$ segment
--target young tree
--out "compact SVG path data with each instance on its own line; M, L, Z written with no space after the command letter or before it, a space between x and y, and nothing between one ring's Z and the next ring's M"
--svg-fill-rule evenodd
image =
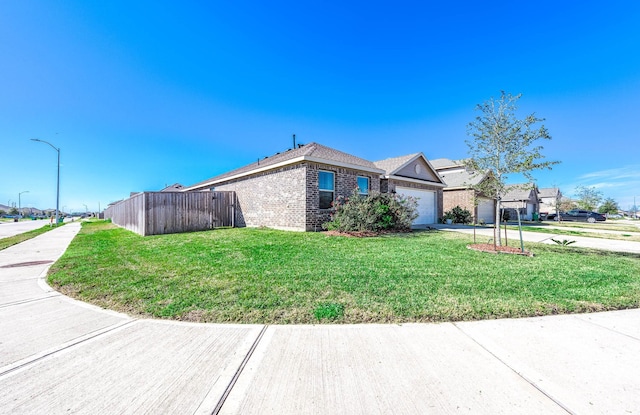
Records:
M619 210L619 208L618 204L615 200L611 198L607 198L607 200L606 198L600 207L599 206L598 212L604 214L617 214Z
M558 205L558 211L564 212L577 208L577 204L572 200L568 198L564 197L562 197Z
M599 191L594 187L577 186L576 190L577 204L580 209L592 211L596 209L600 203L602 199L602 192Z
M543 124L536 128L537 124L545 120L532 114L520 119L516 116L517 102L520 98L521 94L514 96L503 91L499 100L492 98L475 108L481 113L468 126L468 133L474 140L466 140L469 150L469 158L465 163L468 169L479 175L489 172L488 179L473 187L478 191L497 200L495 213L494 238L497 245L501 245L500 232L496 232L496 227L500 222L500 201L505 192L506 181L509 174L521 174L533 183L532 170L548 168L559 162L543 161L542 146L533 146L538 139L552 139Z

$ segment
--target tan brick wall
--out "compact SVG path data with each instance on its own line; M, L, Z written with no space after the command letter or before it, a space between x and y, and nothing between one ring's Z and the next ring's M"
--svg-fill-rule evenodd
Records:
M462 189L460 190L444 190L444 197L443 206L444 212L448 211L452 209L456 206L460 206L461 208L469 210L475 216L475 211L474 202L473 198L474 192L473 190Z
M232 190L236 192L237 200L237 226L258 227L262 226L281 229L305 231L307 227L305 214L306 200L306 164L297 164L260 173L215 186L215 190Z
M322 230L322 224L330 219L331 209L319 209L318 172L321 170L335 172L335 196L348 197L357 186L357 176L369 177L370 191L380 191L379 175L323 164L303 162L298 164L256 174L216 185L215 189L221 191L232 190L236 192L237 200L237 226L257 227L262 226L280 229L316 231Z
M307 230L313 231L320 230L323 223L329 221L331 209L319 209L318 173L320 170L333 172L335 175L335 198L341 196L346 197L350 196L355 188L357 188L357 176L369 177L370 188L370 192L380 192L380 182L379 175L328 165L316 163L307 163L307 181L306 198L307 208L306 212L307 218Z

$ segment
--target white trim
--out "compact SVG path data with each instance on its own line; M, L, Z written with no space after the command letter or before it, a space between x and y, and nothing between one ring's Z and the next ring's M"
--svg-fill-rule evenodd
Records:
M298 163L305 161L318 163L372 173L380 174L384 174L384 170L335 161L314 157L307 156L305 155L277 163L258 168L231 176L209 181L204 183L187 187L180 189L181 192L194 190L211 186L220 183L244 177L285 166Z
M394 180L399 180L413 183L417 183L434 186L439 187L446 187L446 184L435 182L433 182L421 179L415 179L401 176L389 175L388 176L384 176L384 178ZM420 190L427 190L425 189L417 189Z
M324 208L320 207L320 202L321 198L320 196L322 192L329 193L329 191L332 195L332 204L336 199L336 172L322 169L318 169L318 209L323 210L330 209L331 205L329 208ZM324 189L320 188L320 174L323 173L331 174L333 179L333 189L329 190L330 189Z

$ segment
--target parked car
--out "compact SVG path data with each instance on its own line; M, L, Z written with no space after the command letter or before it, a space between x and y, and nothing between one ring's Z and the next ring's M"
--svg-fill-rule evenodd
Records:
M590 211L582 210L571 210L566 212L560 212L560 214L551 214L547 216L547 220L552 220L559 221L557 220L568 221L580 221L585 222L594 223L598 221L606 221L606 217L599 213Z

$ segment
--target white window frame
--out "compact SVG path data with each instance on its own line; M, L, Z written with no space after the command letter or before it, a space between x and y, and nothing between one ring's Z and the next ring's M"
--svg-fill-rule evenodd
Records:
M327 208L320 207L320 194L323 192L328 192L332 193L332 202L335 201L335 197L336 177L336 173L332 171L324 170L319 170L318 176L319 204L319 208L322 209L329 209L332 207L330 206ZM333 189L324 189L320 187L320 174L322 173L327 173L332 175L333 179Z

